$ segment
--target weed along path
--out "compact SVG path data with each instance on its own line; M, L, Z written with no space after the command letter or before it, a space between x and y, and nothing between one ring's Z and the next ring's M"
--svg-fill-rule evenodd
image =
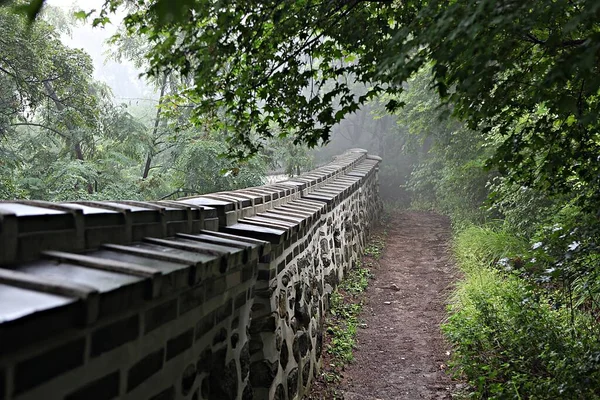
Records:
M451 234L449 222L446 218L432 213L415 212L393 214L389 225L385 249L382 257L372 271L374 278L369 285L360 319L361 324L357 336L357 347L354 352L355 361L346 366L340 387L344 400L380 400L451 399L452 382L445 372L448 348L440 331L440 323L445 319L445 304L455 273L449 259L449 249Z

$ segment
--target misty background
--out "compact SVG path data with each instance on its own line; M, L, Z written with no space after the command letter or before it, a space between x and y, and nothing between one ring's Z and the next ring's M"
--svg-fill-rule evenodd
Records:
M385 199L394 203L409 204L406 188L408 178L420 158L420 143L415 147L401 116L389 114L385 109L383 100L375 99L336 125L327 145L310 149L302 145L294 145L291 138L275 139L264 148L258 159L240 166L241 175L227 175L233 166L218 158L225 145L217 129L207 133L189 126L189 118L184 112L174 116L158 112L161 98L175 92L177 86L186 84L182 77L148 80L138 54L134 58L109 40L118 30L125 13L111 14L111 22L103 27L92 27L91 22L75 18L74 13L81 10L88 12L102 8L104 0L47 0L43 18L59 35L63 45L73 50L80 49L91 58L93 80L108 87L110 93L102 97L112 112L98 111L101 115L93 118L115 118L111 113L121 115L115 132L106 132L107 121L79 127L60 125L63 113L59 108L38 108L37 114L17 128L0 149L13 162L0 165L0 179L5 183L0 192L2 198L35 198L49 200L124 198L152 199L173 196L191 195L268 183L304 172L331 161L336 156L351 148L362 148L383 158L380 174L380 190ZM69 141L76 141L81 148L75 158L68 156ZM59 144L53 132L68 131ZM177 130L178 121L186 125L183 133ZM39 129L40 120L46 119L46 129ZM359 94L365 89L357 84L355 92ZM95 105L90 112L99 109Z

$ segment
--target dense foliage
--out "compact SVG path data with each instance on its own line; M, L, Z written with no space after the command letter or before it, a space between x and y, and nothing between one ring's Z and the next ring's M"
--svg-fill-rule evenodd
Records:
M94 79L91 59L83 50L67 47L61 40L61 34L67 33L74 22L57 9L49 8L32 24L24 17L0 6L0 199L80 200L85 199L156 199L234 189L262 184L267 169L283 169L296 174L312 166L312 160L304 148L274 141L268 150L248 162L236 163L219 156L227 150L223 135L215 126L195 126L191 124L188 105L172 100L191 83L176 73L165 73L148 81L156 91L155 99L120 102L113 98L110 87ZM143 38L125 37L111 43L110 57L120 60L130 60L139 68L147 64L143 56L147 42Z
M527 247L523 240L506 231L471 227L460 233L456 240L455 252L458 263L465 275L465 279L460 285L454 296L451 307L452 314L444 328L448 338L454 346L453 364L473 386L477 398L494 399L595 399L600 398L600 346L597 323L590 315L580 310L559 306L555 299L549 298L549 293L538 286L527 284L518 271L514 271L509 268L498 268L498 264L506 266L503 260L523 254Z
M396 96L405 89L403 84L424 67L431 70L426 83L435 89L447 111L465 122L469 129L478 131L480 140L494 142L492 157L483 161L512 181L549 193L576 193L580 205L593 208L598 196L598 110L600 35L600 3L594 0L545 0L532 3L509 0L409 1L381 0L277 1L148 0L144 1L108 0L101 10L87 14L95 24L108 24L114 11L124 6L126 31L117 38L144 37L144 55L148 74L158 81L166 74L175 74L191 84L172 94L171 103L187 106L189 123L227 136L229 155L241 159L265 146L268 138L286 136L311 145L330 140L331 127L379 95L384 95L387 110L395 110L406 102ZM44 1L11 2L34 17Z
M577 191L584 198L596 198L599 175L598 164L598 56L600 48L600 4L595 0L545 0L532 3L509 0L409 1L382 0L298 1L233 1L149 0L135 3L122 0L109 0L100 14L94 14L96 23L105 23L117 6L128 4L127 29L133 35L148 35L151 46L147 54L150 74L156 76L169 70L192 78L195 84L181 95L193 102L192 119L198 125L219 114L218 125L230 136L230 154L241 158L263 145L262 139L278 134L273 129L312 145L329 139L331 127L379 93L397 94L414 73L431 63L430 83L455 115L467 122L470 129L480 129L484 137L499 140L492 163L511 178L553 192ZM393 97L386 102L388 109L395 109L404 103Z
M465 276L452 300L449 319L443 328L453 347L453 364L456 375L470 382L474 398L539 398L544 399L565 398L600 399L600 355L598 322L600 318L600 275L599 252L600 235L596 212L587 207L593 202L589 196L582 205L580 190L557 193L523 181L516 183L497 169L485 168L486 162L502 144L502 134L492 135L468 128L448 116L434 94L427 90L426 70L408 82L406 91L400 98L408 104L399 114L400 135L418 160L408 180L414 207L436 209L451 216L456 230L456 259Z

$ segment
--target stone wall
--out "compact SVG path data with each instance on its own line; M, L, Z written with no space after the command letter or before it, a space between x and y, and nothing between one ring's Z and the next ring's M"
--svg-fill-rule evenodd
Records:
M56 203L34 202L0 202L0 400L17 399L250 399L301 399L319 369L322 349L323 316L328 307L328 295L361 254L369 230L381 210L377 181L379 159L357 149L339 156L330 164L293 179L271 185L189 198L174 202L96 202Z

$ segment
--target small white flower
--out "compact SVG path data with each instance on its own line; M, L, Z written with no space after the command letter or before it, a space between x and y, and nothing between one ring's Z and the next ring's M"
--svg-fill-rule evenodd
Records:
M533 244L532 248L533 250L537 249L543 245L543 243L541 242L537 242Z
M507 266L509 261L509 259L505 257L506 258L499 259L497 263L499 265L503 266Z
M572 251L578 248L580 244L580 242L579 241L575 241L573 242L568 246L568 250Z

